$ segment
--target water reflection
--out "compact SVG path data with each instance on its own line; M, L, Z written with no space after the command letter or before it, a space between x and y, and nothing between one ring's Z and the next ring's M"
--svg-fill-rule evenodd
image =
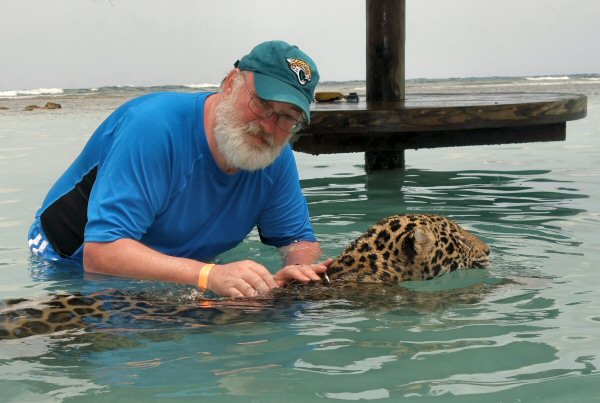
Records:
M569 207L573 200L590 197L577 189L568 186L568 182L552 180L551 171L534 170L530 171L433 171L409 169L405 172L401 170L380 172L341 178L320 178L303 180L302 184L313 214L317 219L323 214L333 214L358 212L368 215L372 212L379 212L379 216L409 212L432 212L455 216L463 216L492 222L516 215L532 220L574 216L583 210ZM343 207L336 203L344 203Z

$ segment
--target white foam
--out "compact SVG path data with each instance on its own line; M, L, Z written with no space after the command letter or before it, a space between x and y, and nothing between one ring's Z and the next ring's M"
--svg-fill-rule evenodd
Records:
M63 94L64 90L60 88L37 88L39 89L23 90L16 90L0 91L0 97L5 98L21 96L27 96L50 95L56 95Z
M17 96L17 91L0 91L0 98L14 97Z
M538 77L526 77L526 80L535 81L557 80L568 80L571 78L568 76L542 76Z
M207 83L202 83L198 84L188 84L184 85L184 87L196 89L208 88L212 88L219 87L219 84Z

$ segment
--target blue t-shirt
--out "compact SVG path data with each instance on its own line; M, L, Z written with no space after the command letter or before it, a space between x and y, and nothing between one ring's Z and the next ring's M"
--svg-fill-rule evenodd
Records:
M210 93L156 93L131 100L112 113L94 133L78 157L50 190L36 216L55 249L65 257L81 260L83 242L109 242L124 238L133 239L167 255L207 260L239 244L256 225L263 242L276 247L282 247L297 241L316 241L309 217L307 205L301 190L292 150L287 145L273 164L261 170L251 172L243 170L231 175L220 171L209 149L204 128L204 103Z

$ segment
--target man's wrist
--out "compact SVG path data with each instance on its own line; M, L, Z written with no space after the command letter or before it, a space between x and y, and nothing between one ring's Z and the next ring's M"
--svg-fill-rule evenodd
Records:
M208 289L208 278L210 271L214 268L215 264L210 263L212 264L206 264L202 266L199 272L197 284L198 288L204 290Z
M317 263L322 254L322 251L318 242L306 241L298 241L279 249L282 258L286 266L288 265L307 264L312 264Z

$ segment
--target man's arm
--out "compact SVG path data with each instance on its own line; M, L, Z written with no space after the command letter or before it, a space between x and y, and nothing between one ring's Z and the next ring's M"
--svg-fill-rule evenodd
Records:
M83 259L85 272L125 277L173 282L193 285L197 285L200 269L206 264L192 259L169 256L156 251L134 240L128 239L120 239L116 241L103 243L97 242L85 242ZM221 296L240 297L251 297L266 293L277 285L273 276L264 266L249 260L245 260L222 265L214 265L208 276L207 289Z

